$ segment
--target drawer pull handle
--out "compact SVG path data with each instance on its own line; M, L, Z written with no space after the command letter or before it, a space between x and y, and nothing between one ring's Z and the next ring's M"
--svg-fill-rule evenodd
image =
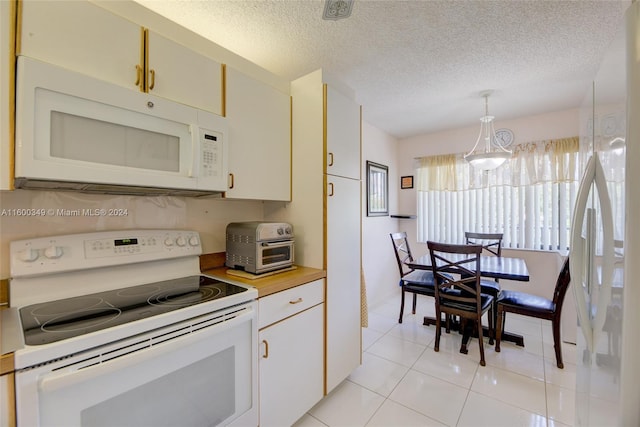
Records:
M262 357L263 358L267 359L269 355L269 351L268 342L265 340L263 340L262 343L264 343L265 347L265 352Z
M300 297L295 300L289 301L290 304L297 304L302 302L304 300Z

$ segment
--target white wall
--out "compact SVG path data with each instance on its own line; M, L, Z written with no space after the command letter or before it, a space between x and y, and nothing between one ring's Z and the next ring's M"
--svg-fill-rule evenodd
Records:
M370 308L385 302L389 296L398 291L399 274L394 255L389 233L399 231L403 224L396 219L386 216L366 217L366 162L371 161L385 165L389 167L389 209L391 214L398 213L399 172L397 164L397 140L381 131L363 120L362 137L362 193L363 197L362 204L363 209L362 216L362 261L367 289L367 301Z
M224 252L226 247L225 238L227 223L236 221L263 220L263 202L157 196L153 197L96 195L67 192L16 190L11 192L0 192L0 210L4 211L0 218L0 278L9 278L9 241L46 236L99 231L141 228L145 229L158 228L165 229L169 228L194 230L200 233L204 253ZM82 210L106 209L117 208L124 214L120 216L90 216L81 214ZM28 216L19 214L43 209L45 216ZM72 215L79 210L80 215Z

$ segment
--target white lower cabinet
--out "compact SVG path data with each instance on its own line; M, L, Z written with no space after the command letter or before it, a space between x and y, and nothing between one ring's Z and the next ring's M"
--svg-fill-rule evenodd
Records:
M269 318L275 322L259 330L260 353L259 358L259 402L261 427L275 427L290 426L310 409L323 397L324 363L323 325L324 313L323 292L324 280L320 280L303 285L259 299L259 319L261 311L270 313ZM273 315L279 308L284 316L277 320ZM301 307L302 311L291 313L292 307Z

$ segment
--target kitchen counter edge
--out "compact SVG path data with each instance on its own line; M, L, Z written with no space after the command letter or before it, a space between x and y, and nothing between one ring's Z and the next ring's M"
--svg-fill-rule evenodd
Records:
M259 298L263 297L301 285L326 277L326 273L324 270L308 267L300 266L296 266L296 269L283 272L260 278L252 279L247 279L227 273L228 267L222 267L204 270L202 273L223 281L242 285L251 286L257 289Z

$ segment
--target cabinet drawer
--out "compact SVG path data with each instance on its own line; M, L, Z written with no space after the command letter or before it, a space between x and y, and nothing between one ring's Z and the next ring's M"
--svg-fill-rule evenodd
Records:
M302 311L324 301L324 279L320 279L313 282L299 286L264 297L259 299L258 326L260 329Z

